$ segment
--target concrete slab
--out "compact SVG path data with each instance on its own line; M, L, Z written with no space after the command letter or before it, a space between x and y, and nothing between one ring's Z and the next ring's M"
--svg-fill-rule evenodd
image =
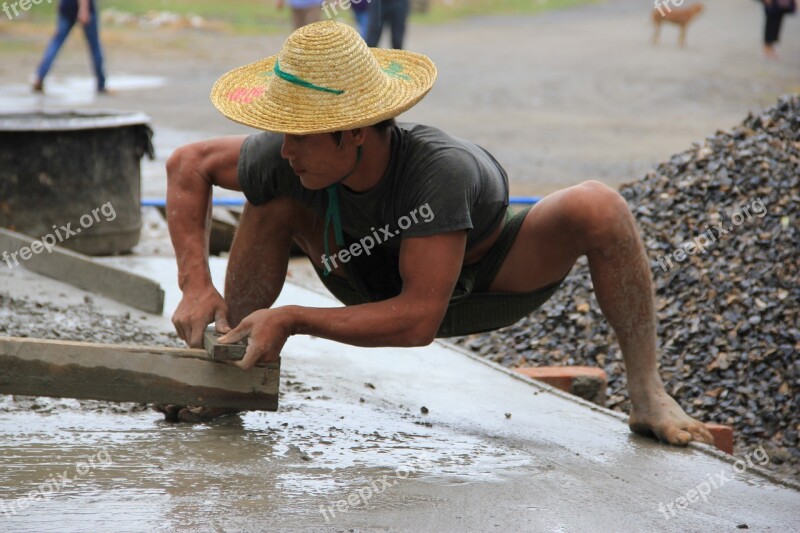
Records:
M22 267L54 279L65 282L96 294L100 294L149 313L162 314L164 292L157 283L127 271L94 261L92 257L68 249L64 247L50 245L49 250L43 245L44 241L0 227L0 249L9 253L9 257L4 259L8 268ZM31 253L34 246L38 246L38 253ZM19 250L27 250L23 255ZM23 259L25 255L29 256L27 260Z
M359 349L309 337L293 337L284 349L281 406L278 413L253 412L198 426L164 424L156 414L91 411L66 403L45 414L14 408L9 398L0 399L0 529L11 531L160 530L229 531L322 530L457 531L732 531L744 525L755 531L795 531L800 529L800 491L767 478L756 466L770 460L755 449L737 463L706 447L670 448L631 434L619 416L567 397L440 344L418 349ZM175 263L167 259L129 262L137 273L155 278L166 288L168 311L177 303ZM327 297L287 284L279 301L321 306L337 305ZM211 273L220 284L225 261L213 260Z

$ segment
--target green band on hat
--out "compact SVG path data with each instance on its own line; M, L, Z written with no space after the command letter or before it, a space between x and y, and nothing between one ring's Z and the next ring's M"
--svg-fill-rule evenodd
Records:
M278 60L276 60L274 67L274 73L279 77L284 80L296 85L320 91L327 92L339 95L345 92L345 91L318 86L311 83L291 74L285 72L280 69Z

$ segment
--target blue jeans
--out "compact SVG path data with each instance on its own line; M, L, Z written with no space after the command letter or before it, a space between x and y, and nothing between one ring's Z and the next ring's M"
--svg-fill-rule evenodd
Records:
M410 4L409 0L372 0L368 11L369 18L366 42L369 47L374 47L378 45L384 25L388 23L391 27L391 38L392 48L397 49L402 49L406 23L410 8Z
M42 82L50 69L54 60L76 22L76 18L68 18L58 14L57 31L46 49L37 73L37 79ZM97 87L99 91L105 90L105 78L103 66L103 57L99 39L98 14L93 14L89 23L84 28L84 34L89 45L97 81Z
M367 34L368 25L369 17L369 10L357 11L353 10L354 17L358 28L359 33L362 38L366 40Z

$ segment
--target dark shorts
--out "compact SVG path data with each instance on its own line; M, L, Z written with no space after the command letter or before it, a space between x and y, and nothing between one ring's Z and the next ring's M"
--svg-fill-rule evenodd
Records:
M503 230L495 243L480 262L463 267L453 292L447 311L436 336L447 337L466 335L494 330L510 325L527 316L548 300L561 284L563 280L532 292L523 293L501 292L487 292L512 246L524 219L529 211L529 207L514 215L508 212ZM348 280L332 275L325 277L321 269L316 269L322 282L334 296L347 306L384 300L399 295L402 285L397 259L376 249L368 256L363 255L351 259L345 266ZM353 242L345 236L346 247Z

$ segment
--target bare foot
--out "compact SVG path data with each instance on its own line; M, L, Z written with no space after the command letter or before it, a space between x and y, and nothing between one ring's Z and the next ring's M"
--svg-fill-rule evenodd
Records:
M654 436L663 442L678 446L685 446L692 440L709 444L714 444L714 439L703 423L688 416L672 397L662 390L653 394L645 401L640 401L632 405L629 421L629 426L633 432L648 436Z
M778 55L773 46L765 45L764 48L764 53L767 58L771 60L776 60L778 59Z
M195 423L213 420L226 415L235 414L241 411L231 408L192 407L187 407L175 405L169 405L157 404L153 406L155 411L165 414L165 422L186 422Z

